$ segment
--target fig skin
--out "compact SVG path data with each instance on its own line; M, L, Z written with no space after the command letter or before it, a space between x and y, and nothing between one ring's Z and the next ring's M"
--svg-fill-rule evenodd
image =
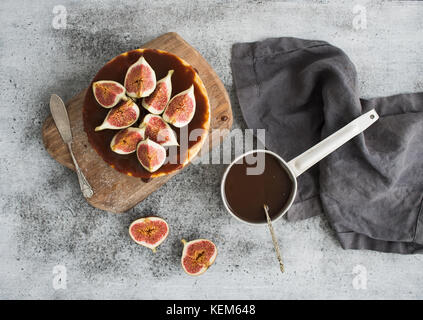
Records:
M132 222L129 228L129 233L131 238L138 244L146 247L151 249L155 253L158 247L167 237L169 233L169 227L167 223L164 219L158 217L154 217L150 216L150 217L141 218L136 220ZM157 227L157 223L165 226L165 233L160 236L155 242L153 241L150 243L145 240L138 240L134 234L137 231L142 233L146 233L142 236L152 237L156 235L155 233L154 235L155 229L153 228ZM136 225L148 224L149 222L152 225L143 229L135 230Z
M109 111L105 119L101 125L95 128L95 131L100 131L106 129L111 129L115 130L122 129L129 127L135 123L138 120L140 112L139 108L132 99L129 99L118 105ZM117 125L112 123L117 120L118 121L125 121L119 125Z
M111 150L116 153L124 155L126 154L130 154L136 151L136 148L139 142L144 139L143 134L141 129L132 127L127 127L129 128L122 129L114 135L111 141L110 146ZM126 146L126 151L125 149Z
M191 87L184 91L174 96L169 102L163 114L163 119L167 122L179 128L183 127L189 124L194 116L195 112L196 104L194 92L194 87L192 84Z
M167 122L166 123L160 115L147 114L144 118L142 122L139 127L142 131L143 139L148 138L157 143L165 147L168 146L179 146L177 139L176 133L174 131Z
M128 99L126 95L126 90L124 86L117 82L110 80L103 80L94 82L92 86L93 94L97 102L103 107L108 109L113 107L121 100L125 101ZM109 103L105 103L108 98L110 101ZM100 96L105 94L109 96Z
M149 96L154 90L156 86L156 77L155 72L142 55L139 60L130 66L127 71L124 82L124 86L127 92L127 95L133 98L141 98Z
M216 258L217 254L217 248L215 244L211 241L207 239L198 239L187 242L187 241L183 239L181 240L184 245L184 246L181 259L181 264L184 271L189 275L194 276L198 276L204 273L214 262ZM184 262L185 258L189 257L189 250L192 246L203 242L205 242L214 249L214 251L207 261L198 263L201 267L201 268L198 272L193 273L187 270L185 265ZM198 259L198 257L197 257L193 257L191 258ZM201 255L204 255L204 252L202 252Z
M171 78L175 70L169 70L166 76L158 81L157 82L156 87L153 93L147 97L143 98L142 102L142 106L151 113L156 115L162 114L166 107L170 99L172 91L172 85Z
M140 141L137 147L137 158L140 163L145 169L151 173L157 171L164 163L166 159L166 151L164 147L148 138L147 139ZM148 161L151 163L146 163Z

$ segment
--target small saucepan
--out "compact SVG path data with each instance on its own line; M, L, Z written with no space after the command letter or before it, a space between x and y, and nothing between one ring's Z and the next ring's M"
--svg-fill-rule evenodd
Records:
M272 222L278 220L289 210L293 203L297 192L297 177L328 155L376 122L379 117L374 109L357 118L342 128L303 153L288 162L275 153L269 150L252 150L243 154L235 159L225 170L221 184L221 194L225 208L234 217L243 222L254 224L262 224L267 222L261 201L274 202L266 204L270 206ZM245 160L252 156L257 161L262 161L265 166L273 167L273 171L266 175L266 168L259 174L255 174L253 169L249 175ZM278 164L279 169L275 170L274 162Z

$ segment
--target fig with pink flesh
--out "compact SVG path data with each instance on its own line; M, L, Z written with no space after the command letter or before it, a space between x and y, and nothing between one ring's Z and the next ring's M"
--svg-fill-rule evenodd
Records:
M108 80L104 80L102 81L98 81L93 83L92 87L94 96L96 100L102 107L107 108L111 108L115 106L120 100L127 100L126 94L126 90L124 86L117 82Z
M140 111L139 108L131 98L126 101L122 102L115 107L109 111L103 123L99 126L95 128L95 131L100 131L106 129L121 129L129 127L137 121L139 116Z
M144 139L148 138L159 144L163 146L173 146L178 145L176 134L172 128L159 115L147 114L144 118L140 126Z
M147 217L136 220L132 222L129 228L129 233L131 237L135 242L148 248L152 249L153 252L156 252L156 248L165 240L168 235L169 231L169 227L165 220L158 217Z
M194 92L194 87L192 84L190 88L174 96L169 102L163 114L163 119L167 122L179 128L184 126L188 124L192 119L195 113L196 104Z
M154 71L148 63L143 56L139 60L130 66L127 71L124 82L124 86L126 89L128 95L133 98L140 98L148 96L153 92L156 86L156 76Z
M137 157L140 163L146 170L150 172L154 172L158 170L164 163L166 159L166 151L164 147L148 138L140 142L137 147Z
M143 98L142 102L142 106L146 109L153 114L161 114L165 109L170 99L172 90L172 85L171 78L174 70L170 70L166 76L157 82L156 87L153 93L147 97Z
M214 262L216 258L217 254L217 249L215 245L212 241L204 239L199 239L188 242L186 240L182 239L184 246L182 255L181 262L183 268L186 273L193 276L200 275L206 271Z
M118 133L116 133L112 140L110 144L111 150L119 154L129 154L135 152L137 146L140 141L143 140L143 134L141 129L132 127L131 127L120 130Z

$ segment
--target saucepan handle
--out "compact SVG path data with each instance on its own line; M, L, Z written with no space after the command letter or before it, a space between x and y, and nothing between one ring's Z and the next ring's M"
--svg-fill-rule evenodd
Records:
M288 164L296 177L297 177L328 155L347 142L351 139L365 130L371 125L378 120L379 116L373 108L372 110L360 116L345 126L300 155L288 162Z

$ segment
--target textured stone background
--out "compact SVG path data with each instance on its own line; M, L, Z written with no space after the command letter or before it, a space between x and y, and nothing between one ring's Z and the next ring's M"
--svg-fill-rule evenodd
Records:
M405 256L362 251L344 251L340 247L323 216L296 223L278 222L276 227L287 269L283 276L279 272L266 227L250 227L231 219L224 209L219 196L219 182L225 165L192 165L131 211L120 216L91 208L79 193L76 175L50 158L43 148L40 132L43 121L48 114L48 101L51 93L57 93L67 100L86 87L99 68L109 59L169 31L176 31L203 54L221 78L231 96L235 120L234 128L245 128L235 96L229 63L231 45L238 41L251 41L277 36L291 36L326 40L344 49L357 66L362 95L368 97L423 90L423 3L407 1L354 1L367 7L367 30L356 30L352 27L353 1L280 2L276 1L170 1L108 1L82 2L59 0L38 2L32 1L2 0L0 6L0 206L0 298L246 298L295 298L423 298L423 256ZM200 237L209 238L216 242L220 252L216 262L206 274L197 278L187 277L180 268L181 237L189 239ZM156 254L131 242L126 229L133 219L153 213L168 220L172 233ZM65 5L68 15L66 29L55 30L52 26L54 5ZM353 267L362 264L367 270L368 281L366 291L353 288ZM54 290L52 268L63 264L67 269L67 289Z

